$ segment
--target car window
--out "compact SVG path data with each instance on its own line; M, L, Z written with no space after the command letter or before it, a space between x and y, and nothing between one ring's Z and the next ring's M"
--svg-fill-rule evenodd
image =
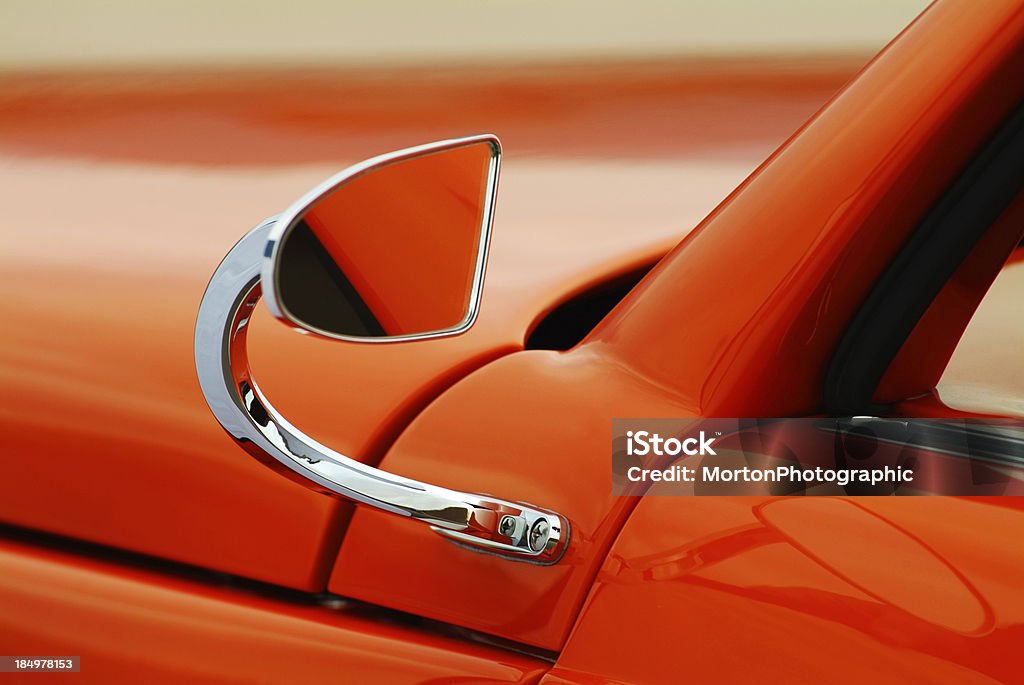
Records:
M946 404L964 410L1020 416L1024 416L1024 247L1018 247L1011 258L999 273L968 325L938 384L939 395Z

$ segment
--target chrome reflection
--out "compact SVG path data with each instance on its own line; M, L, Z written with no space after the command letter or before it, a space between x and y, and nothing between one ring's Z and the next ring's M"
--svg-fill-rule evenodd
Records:
M279 471L328 494L340 496L371 507L424 522L446 538L474 550L541 564L554 564L563 556L569 541L569 523L559 514L527 505L437 487L372 468L339 453L305 435L282 417L264 397L250 372L246 341L251 314L261 295L260 267L269 235L277 219L272 217L255 228L234 246L216 270L200 304L193 349L200 386L210 408L225 430L251 453ZM510 517L517 522L510 535L502 532L500 523Z

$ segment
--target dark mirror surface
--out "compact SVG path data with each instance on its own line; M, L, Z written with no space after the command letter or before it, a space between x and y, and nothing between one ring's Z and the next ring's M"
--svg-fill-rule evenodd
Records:
M463 328L471 321L482 279L483 256L497 171L497 146L485 140L391 161L348 179L320 197L295 219L283 237L273 269L280 307L290 321L315 332L344 337L377 338L424 335Z

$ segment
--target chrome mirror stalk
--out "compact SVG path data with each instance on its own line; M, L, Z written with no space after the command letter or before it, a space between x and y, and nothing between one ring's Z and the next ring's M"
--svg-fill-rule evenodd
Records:
M216 269L200 304L194 341L196 367L201 389L215 417L229 434L254 455L310 487L369 506L425 523L449 540L478 551L493 553L512 559L545 564L555 564L565 552L569 538L569 523L557 513L524 504L433 486L367 466L318 443L285 420L264 397L250 371L245 343L252 312L261 296L260 269L275 217L263 222L239 241Z

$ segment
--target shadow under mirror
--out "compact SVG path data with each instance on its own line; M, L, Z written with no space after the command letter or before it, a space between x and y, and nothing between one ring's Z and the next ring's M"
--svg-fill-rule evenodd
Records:
M479 296L497 172L498 143L485 139L385 161L342 181L310 204L285 231L274 264L274 279L282 312L293 323L316 333L351 338L383 338L457 332L471 323Z

